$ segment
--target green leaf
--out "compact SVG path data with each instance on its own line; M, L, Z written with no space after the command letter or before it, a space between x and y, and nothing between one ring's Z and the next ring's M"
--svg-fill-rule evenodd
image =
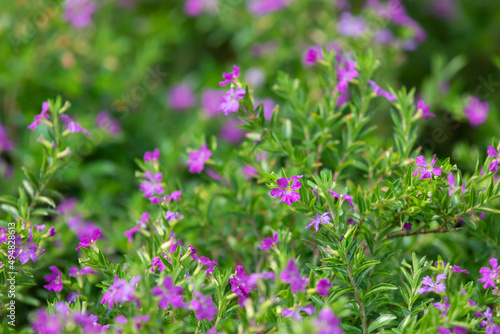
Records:
M19 218L19 214L18 210L14 206L6 204L2 204L0 207L2 209L8 213L12 216L17 218L18 216Z
M376 293L380 293L384 291L391 290L397 290L397 287L394 285L386 283L381 283L374 286L364 295L362 299L363 301L367 299L370 296Z
M387 314L383 315L382 315L372 322L369 326L367 330L368 333L370 333L376 329L389 324L391 321L397 318L395 315Z
M467 225L474 229L477 229L477 224L469 218L462 216L461 219L463 219Z

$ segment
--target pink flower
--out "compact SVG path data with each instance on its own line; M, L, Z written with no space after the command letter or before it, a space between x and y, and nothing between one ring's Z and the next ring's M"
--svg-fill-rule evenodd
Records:
M145 152L143 160L145 161L143 162L158 162L160 158L160 155L159 148L157 148L152 152Z
M300 275L294 259L290 259L285 269L280 273L280 279L284 282L290 284L291 290L294 295L299 291L305 291L305 287L308 285L309 281L307 278L302 278Z
M220 131L220 136L225 140L230 143L235 144L239 143L244 137L245 131L237 127L245 124L245 122L236 118L229 118L222 127Z
M416 292L420 294L427 292L430 292L441 293L446 291L446 286L444 283L440 283L442 280L447 278L447 274L440 274L436 276L436 280L435 284L434 282L430 276L427 276L423 278L423 284L427 286L422 287Z
M16 247L13 254L15 258L19 258L19 262L23 264L27 263L31 258L32 262L37 262L37 255L36 250L37 252L38 247L34 241L33 243L33 238L32 231L30 230L28 239L23 244L21 235L15 234L14 242Z
M432 304L439 310L443 310L442 315L443 319L445 317L447 312L449 309L451 305L448 302L448 298L444 298L443 303L440 302Z
M313 320L313 324L318 330L315 334L343 334L344 332L340 327L340 319L336 317L333 312L328 307L319 312L318 318Z
M496 258L492 258L489 260L490 266L491 264L492 269L490 269L486 267L482 267L479 272L483 277L477 280L480 282L485 283L483 286L484 289L491 287L493 288L497 286L495 280L499 278L499 271L500 267L498 266L498 262Z
M229 283L231 284L231 289L236 295L240 296L238 303L241 307L244 307L244 303L248 296L252 290L252 287L248 284L249 276L245 273L244 269L240 264L236 268L236 274L229 279Z
M58 268L54 266L50 266L49 268L52 272L53 273L49 275L44 278L49 284L43 286L49 291L58 291L56 292L62 291L63 286L62 281L62 273L59 272Z
M212 154L211 150L207 149L207 144L204 144L198 151L190 152L189 155L189 160L187 163L190 168L189 167L189 172L192 173L200 173L204 169L204 165L206 161L210 158Z
M98 128L103 129L109 132L110 134L115 135L119 134L122 130L121 125L119 120L115 119L113 119L107 111L103 111L99 112L96 118L96 124Z
M248 9L250 13L256 16L260 16L268 14L282 9L288 6L293 0L251 0L248 4Z
M134 277L128 282L124 279L119 279L119 277L115 275L114 283L109 287L109 289L103 296L101 303L102 304L108 303L108 308L111 309L114 305L114 303L121 303L133 301L139 302L137 298L134 296L135 290L135 285L141 280L141 276Z
M303 176L294 176L291 178L281 178L277 180L277 184L279 188L275 188L271 190L270 194L274 197L281 197L279 202L283 202L289 205L300 200L300 193L293 191L300 189L303 184L297 180ZM288 184L292 181L291 185Z
M184 7L184 11L188 16L195 17L201 15L202 13L213 14L218 13L218 7L217 0L186 0Z
M246 93L245 89L241 88L231 88L226 94L223 98L223 102L220 105L218 110L223 112L225 115L229 115L232 112L238 112L239 108L239 104L238 100L239 100L243 99Z
M89 131L85 130L81 125L72 120L69 116L65 114L61 114L61 119L66 123L67 127L67 131L71 132L69 133L74 133L81 132L87 135L90 135Z
M155 194L155 193L159 194L163 194L164 190L164 189L161 183L162 181L162 173L156 173L153 175L150 171L146 171L144 176L148 181L142 182L140 185L140 190L144 192L143 196L148 198Z
M261 241L264 243L260 246L257 247L262 250L273 248L272 247L273 245L278 243L278 233L275 231L273 231L273 235L272 238L265 238Z
M257 178L258 176L258 172L256 169L249 165L247 165L242 168L242 174L245 179Z
M329 293L329 289L332 285L332 283L327 280L329 279L320 279L317 284L316 288L319 295L320 294L322 296L327 296L331 293Z
M41 113L35 116L34 122L29 125L28 128L32 131L34 131L36 127L40 124L43 118L48 119L49 117L49 115L47 113L50 107L50 106L49 102L43 102L42 107Z
M85 248L96 242L101 235L101 233L100 229L96 228L92 233L92 235L91 237L85 236L80 238L79 246L76 249L78 252L82 247Z
M396 100L396 96L380 88L380 86L373 81L372 80L368 80L368 83L371 85L376 96L381 96L385 97L388 101L392 102L392 101Z
M315 312L315 308L311 305L306 305L308 306L301 307L297 309L291 309L285 308L282 310L282 314L283 318L292 318L293 320L302 321L302 317L300 314L301 311L307 313L305 314L311 315Z
M208 89L203 91L201 99L202 108L206 115L213 117L217 116L219 113L219 107L223 101L225 94L225 92L221 90Z
M346 61L344 64L344 68L338 69L337 70L338 83L335 89L336 91L340 92L344 92L347 90L349 82L358 77L358 72L356 69L356 63L352 61Z
M417 104L417 111L421 111L422 113L422 115L425 119L433 117L436 117L436 115L432 113L429 112L430 108L430 106L425 104L423 100L419 100Z
M320 61L324 59L320 48L316 47L312 47L307 50L304 60L307 65L313 65Z
M320 216L317 212L316 215L316 217L312 222L304 228L308 229L313 226L315 227L316 233L319 229L319 224L321 223L326 225L330 223L330 216L331 216L330 212L326 212L321 215Z
M196 318L199 320L207 319L207 320L211 321L217 312L219 310L213 304L212 300L210 296L205 296L199 292L195 292L192 299L190 304L190 308L195 311Z
M14 143L8 139L6 129L2 124L0 121L0 154L2 151L7 152L12 151L14 148Z
M226 86L226 85L231 83L235 83L238 78L240 73L240 69L238 66L234 65L233 66L233 71L226 74L227 73L223 72L222 76L224 80L220 82L219 83L219 84L221 87Z
M337 25L338 33L345 36L358 37L364 34L366 29L366 23L363 17L359 16L354 16L349 12L345 12L341 14L341 15Z
M424 156L422 155L417 157L416 161L416 165L423 168L418 169L414 172L414 176L417 176L420 172L420 180L428 178L431 178L433 174L434 175L440 176L441 174L441 167L433 167L436 161L435 157L436 155L435 153L432 160L430 164L427 164L427 163Z
M77 28L81 28L86 26L90 24L92 20L92 16L96 9L95 3L89 0L66 0L63 5L64 7L63 20L70 23L73 27Z
M76 267L73 266L68 269L69 275L70 277L74 277L92 274L93 274L97 273L89 266L85 267L80 270Z
M489 166L489 171L492 172L497 172L500 159L500 158L499 154L496 148L492 146L488 146L487 151L488 156L489 156L496 159L492 161Z
M177 85L170 88L168 99L168 105L171 109L176 110L184 110L193 107L195 104L196 100L193 92L189 85L185 84Z
M163 287L157 286L153 287L151 291L153 296L161 297L158 306L163 309L167 309L170 305L173 307L181 308L185 308L188 306L183 302L184 298L181 294L182 294L183 288L179 286L175 286L171 276L167 276L163 281Z
M339 194L334 191L328 189L327 191L330 192L331 196L332 196L338 200L345 201L343 200L347 201L350 205L352 209L353 212L354 208L354 207L352 202L353 198L352 196L345 194Z
M476 127L480 125L486 121L489 110L489 106L488 102L482 102L476 97L472 97L469 101L464 110L465 115L468 119L472 127Z

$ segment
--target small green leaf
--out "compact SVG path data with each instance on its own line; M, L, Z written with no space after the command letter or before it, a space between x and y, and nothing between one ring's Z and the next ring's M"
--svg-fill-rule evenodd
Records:
M376 329L389 324L391 323L391 321L397 318L395 315L387 314L383 315L382 315L372 322L369 326L367 332L370 333Z

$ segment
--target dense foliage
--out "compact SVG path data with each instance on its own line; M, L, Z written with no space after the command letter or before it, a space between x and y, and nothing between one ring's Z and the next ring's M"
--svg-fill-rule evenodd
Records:
M500 162L497 101L499 52L493 44L500 27L478 17L494 18L500 7L493 1L477 5L443 0L403 4L397 0L367 2L279 0L190 0L169 2L121 0L112 1L70 0L41 2L35 9L20 1L3 5L0 53L5 58L0 79L2 106L0 117L0 274L3 332L34 333L456 333L500 333L498 253L500 249L498 166Z

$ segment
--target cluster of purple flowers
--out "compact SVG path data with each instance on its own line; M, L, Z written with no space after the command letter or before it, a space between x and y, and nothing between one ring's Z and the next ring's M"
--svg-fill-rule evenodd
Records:
M70 133L76 133L81 132L87 135L90 135L89 131L85 130L81 125L74 121L66 114L61 114L60 117L64 123L66 127L66 129L63 135ZM41 113L35 116L34 121L27 127L33 132L40 124L44 122L48 124L52 124L48 121L49 117L48 112L50 108L49 102L43 102L42 107Z
M298 291L305 291L306 286L309 284L309 280L306 278L301 278L298 268L295 263L295 259L290 259L286 266L285 270L281 271L280 278L283 282L290 284L291 291L295 294Z
M129 283L126 279L121 279L116 275L113 284L109 287L107 292L102 296L101 305L107 303L110 310L114 305L116 303L122 303L134 301L139 305L139 299L134 296L136 284L141 280L141 276L136 276L132 278Z
M220 105L219 106L218 110L223 112L225 115L229 115L232 112L237 112L239 109L239 100L244 99L246 92L244 88L238 87L234 88L232 84L237 84L240 72L240 68L233 64L233 71L228 73L224 72L222 76L224 80L218 84L222 87L230 84L231 87L224 97Z
M204 168L205 162L210 158L212 154L211 150L207 148L207 144L204 144L198 151L194 151L189 153L189 160L187 163L189 167L189 172L192 173L201 173L201 172Z

